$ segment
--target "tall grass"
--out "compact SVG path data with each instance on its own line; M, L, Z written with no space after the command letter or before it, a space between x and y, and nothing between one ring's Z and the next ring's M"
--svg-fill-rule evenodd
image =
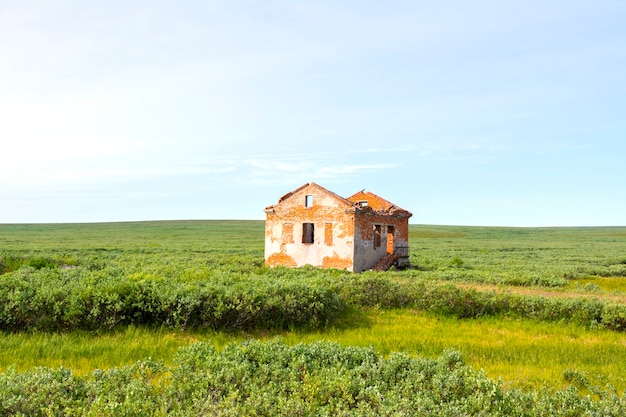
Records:
M86 374L97 368L106 369L130 364L141 358L149 357L169 363L177 348L198 341L210 341L218 350L229 343L252 338L266 340L279 336L290 345L326 340L346 346L371 346L384 355L400 352L433 358L440 356L446 349L453 348L462 353L467 364L477 369L484 369L489 377L496 379L501 378L507 387L525 388L547 386L554 388L562 388L570 384L563 376L573 370L586 373L599 385L611 384L620 391L626 390L626 345L623 334L599 330L590 330L574 324L552 323L518 319L486 318L467 320L440 317L412 310L386 310L371 309L361 312L354 312L335 327L315 332L292 331L220 332L181 332L172 330L129 327L115 332L96 334L77 332L66 334L33 333L29 334L0 334L0 370L5 370L11 365L22 371L36 366L67 367L80 374Z
M112 332L96 334L86 332L56 333L0 333L0 371L12 367L20 371L35 367L44 366L53 368L66 367L79 374L89 373L95 369L107 369L131 364L142 358L152 358L156 360L169 360L179 347L198 340L195 335L178 331L129 326Z
M468 364L477 369L483 369L494 379L502 378L507 387L538 387L544 385L559 388L569 385L562 375L570 369L588 373L600 385L610 383L620 391L626 389L626 370L623 365L626 360L626 343L623 335L609 331L591 330L579 325L559 323L539 322L531 320L488 317L472 320L465 320L441 317L412 310L381 310L373 309L368 311L367 322L358 326L311 333L291 333L283 336L289 343L310 342L321 339L334 341L343 345L372 346L384 354L400 351L435 358L450 348L460 351Z

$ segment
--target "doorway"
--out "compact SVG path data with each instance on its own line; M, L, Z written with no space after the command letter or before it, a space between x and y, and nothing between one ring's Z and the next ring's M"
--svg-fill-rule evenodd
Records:
M386 252L389 254L393 254L395 250L395 226L392 225L388 225L387 230L387 245Z

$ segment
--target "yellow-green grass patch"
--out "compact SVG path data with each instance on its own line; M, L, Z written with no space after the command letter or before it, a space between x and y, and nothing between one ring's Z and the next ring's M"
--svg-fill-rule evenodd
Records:
M600 384L610 383L620 390L626 389L626 370L622 365L626 359L626 339L623 334L608 331L592 330L577 325L497 318L486 318L475 320L462 320L438 317L410 310L369 310L368 315L370 325L353 328L303 334L295 333L282 336L289 342L310 342L321 339L335 341L344 345L374 346L378 351L387 354L396 350L433 358L441 355L445 349L453 348L461 352L467 364L477 369L484 369L491 378L503 380L507 387L537 387L545 385L554 388L561 388L568 385L563 376L563 372L570 370L586 372Z
M279 336L288 344L308 343L320 340L334 341L346 346L372 346L384 355L397 351L433 358L440 356L444 350L452 348L461 352L467 364L477 369L484 369L489 377L502 380L507 387L525 388L546 386L561 389L569 384L563 377L564 372L574 370L587 373L598 385L611 384L621 392L626 388L626 337L621 333L599 330L591 330L577 325L502 318L485 318L474 320L462 320L439 317L412 310L383 310L371 309L353 315L350 323L316 332L295 331L281 332L228 333L220 332L183 332L163 329L159 330L129 327L116 332L97 334L75 332L68 334L0 334L0 371L14 365L19 371L37 366L59 367L63 366L82 374L100 369L126 365L147 357L169 363L178 348L196 341L211 341L218 349L229 343L251 338L268 339Z
M610 277L588 276L590 277L579 278L572 280L569 285L570 288L592 290L596 288L602 291L613 292L626 292L626 277Z

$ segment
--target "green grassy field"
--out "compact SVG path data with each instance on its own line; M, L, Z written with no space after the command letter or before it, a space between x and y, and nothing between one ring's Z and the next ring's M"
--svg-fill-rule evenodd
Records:
M437 358L449 347L460 351L469 365L486 371L489 377L503 380L508 387L538 388L542 386L560 388L568 384L563 375L572 370L583 372L599 385L610 384L622 392L626 387L626 337L624 333L564 322L546 322L504 315L464 320L408 309L354 308L323 329L182 330L165 326L121 326L111 330L41 331L3 331L0 335L0 368L24 370L38 366L66 366L84 375L96 368L119 367L149 356L169 363L177 349L194 341L211 341L218 349L230 342L251 338L268 339L280 337L288 344L330 339L346 346L372 346L385 356L397 351ZM0 225L0 271L4 280L19 273L28 279L49 269L65 279L87 277L96 281L113 275L132 282L159 282L200 283L213 280L237 283L244 277L260 277L264 279L319 279L323 282L346 279L350 273L309 269L290 271L270 270L263 267L263 221L170 221L159 222L46 225ZM590 297L620 302L626 291L626 228L545 228L535 229L435 226L412 225L410 229L411 269L381 273L382 277L399 282L421 281L437 283L446 282L483 291L527 292L546 297Z
M496 318L465 320L439 317L410 310L369 310L348 326L335 327L319 331L245 332L184 332L168 329L157 329L129 327L102 334L93 334L81 332L63 333L3 333L0 339L0 370L13 367L21 371L40 366L70 368L78 374L88 374L94 370L129 365L142 358L150 358L170 363L177 349L194 342L207 341L220 350L227 344L252 339L267 340L279 337L288 344L309 343L322 340L336 342L345 346L371 346L384 355L400 352L432 358L438 357L447 349L453 348L463 354L464 361L476 369L484 369L492 379L502 379L507 387L532 388L542 387L563 388L569 385L563 374L571 370L584 372L600 385L610 384L620 391L626 389L626 374L623 364L626 359L626 342L623 334L609 331L590 330L577 325Z

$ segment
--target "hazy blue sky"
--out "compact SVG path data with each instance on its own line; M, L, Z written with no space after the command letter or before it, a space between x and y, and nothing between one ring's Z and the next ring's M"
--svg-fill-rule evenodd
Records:
M0 0L0 222L70 222L169 219L263 219L263 207L276 203L281 195L311 180L345 197L365 188L413 212L412 223L523 226L626 225L626 0L426 1L61 1Z

